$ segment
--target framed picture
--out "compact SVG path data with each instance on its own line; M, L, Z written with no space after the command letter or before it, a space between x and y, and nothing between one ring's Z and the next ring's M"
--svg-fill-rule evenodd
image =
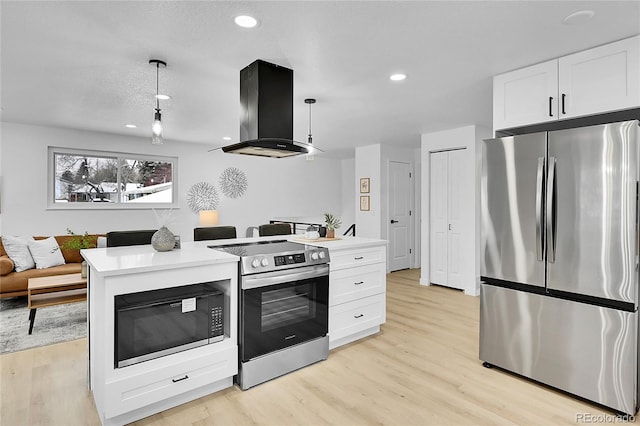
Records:
M360 193L369 193L370 191L370 178L361 178L360 181Z
M368 196L360 196L360 211L369 211L370 209L370 197Z

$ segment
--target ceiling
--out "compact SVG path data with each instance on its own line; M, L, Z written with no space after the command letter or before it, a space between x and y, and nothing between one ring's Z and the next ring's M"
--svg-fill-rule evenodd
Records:
M501 73L640 33L640 1L236 1L4 1L0 2L1 70L0 101L2 121L79 129L149 138L155 103L156 68L147 63L152 57L167 61L168 67L160 70L160 91L173 97L162 103L165 145L173 140L204 144L203 151L229 143L221 138L239 139L239 71L258 58L294 69L294 140L306 141L309 124L309 108L303 99L316 98L311 121L314 145L324 150L327 157L352 158L355 147L379 143L418 148L421 134L472 124L492 127L492 76ZM595 17L581 25L563 25L562 20L569 13L586 9L595 11ZM234 16L248 13L260 21L258 28L246 29L234 25ZM389 81L390 73L407 73L406 81ZM124 124L137 124L134 130Z

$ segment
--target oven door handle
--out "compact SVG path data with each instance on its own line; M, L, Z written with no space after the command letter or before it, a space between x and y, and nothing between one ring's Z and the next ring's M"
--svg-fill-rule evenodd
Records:
M322 265L318 265L296 269L277 271L242 277L241 288L244 290L257 288L270 285L281 284L306 279L321 277L329 274L329 267L326 263Z

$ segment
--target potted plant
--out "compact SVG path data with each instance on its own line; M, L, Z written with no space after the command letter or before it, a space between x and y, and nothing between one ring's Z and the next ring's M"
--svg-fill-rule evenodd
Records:
M85 233L81 235L74 233L71 229L67 228L67 232L71 237L66 240L60 247L63 249L68 249L79 250L92 248L96 248L95 238L91 237L85 230ZM81 265L81 276L86 279L87 273L87 266L86 261L82 260Z
M341 225L341 220L335 216L331 213L324 213L324 217L327 230L326 237L329 238L335 238L335 229L338 229Z

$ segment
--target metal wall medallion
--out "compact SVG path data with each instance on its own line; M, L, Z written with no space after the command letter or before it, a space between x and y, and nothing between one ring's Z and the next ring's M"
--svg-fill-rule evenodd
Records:
M234 167L229 167L223 171L220 177L220 187L224 195L229 198L239 198L244 194L248 186L247 178L244 172Z
M187 195L187 202L191 210L196 214L203 210L216 210L219 203L219 196L218 192L212 184L205 182L198 182L191 187Z

